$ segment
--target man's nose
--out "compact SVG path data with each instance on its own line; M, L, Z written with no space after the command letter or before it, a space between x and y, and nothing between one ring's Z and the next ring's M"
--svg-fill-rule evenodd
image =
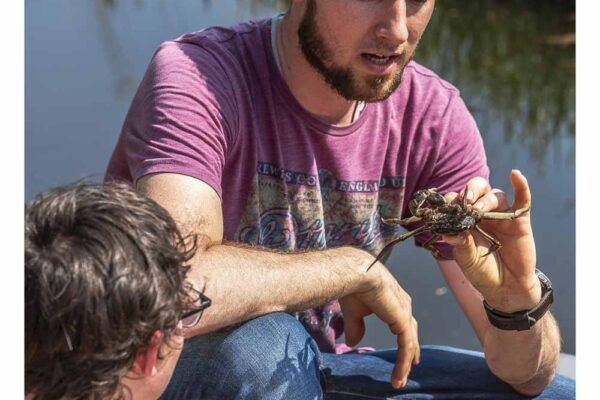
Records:
M408 40L409 34L407 23L407 15L406 0L394 0L396 1L387 2L389 6L382 9L381 19L376 28L376 34L378 38L385 39L390 42L396 44L404 43Z

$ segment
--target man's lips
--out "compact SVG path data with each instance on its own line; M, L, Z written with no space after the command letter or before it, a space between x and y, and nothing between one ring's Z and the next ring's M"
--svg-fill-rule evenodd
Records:
M391 52L373 51L375 52L364 52L361 54L365 55L369 55L379 57L397 57L401 56L401 53Z
M400 55L392 53L362 53L361 56L370 62L379 65L387 65L397 61L400 57Z
M363 60L365 65L370 73L381 75L386 75L392 72L395 66L401 58L401 56L396 54L374 53L362 53L361 57Z

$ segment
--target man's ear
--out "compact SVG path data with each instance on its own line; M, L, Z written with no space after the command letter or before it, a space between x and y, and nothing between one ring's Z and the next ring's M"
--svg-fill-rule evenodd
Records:
M138 354L134 362L133 371L145 377L149 377L154 376L157 372L157 364L158 356L164 337L163 332L155 331L152 337L149 346L145 351Z

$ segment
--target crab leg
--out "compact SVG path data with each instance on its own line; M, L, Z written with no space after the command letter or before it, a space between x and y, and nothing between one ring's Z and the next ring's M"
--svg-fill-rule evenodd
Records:
M412 216L404 219L395 218L385 219L383 218L381 219L384 224L402 225L406 225L420 221L423 218L415 216Z
M403 241L410 237L420 233L428 229L428 225L424 225L414 230L401 235L394 239L385 246L377 256L371 265L367 269L367 271L378 261L383 258L388 256L392 249L395 244L399 242Z
M482 219L497 220L511 220L517 218L526 212L530 210L529 206L522 208L517 210L513 212L486 212L481 215Z
M475 229L481 234L490 242L492 243L492 245L489 249L489 251L482 257L486 257L490 254L496 251L502 247L501 243L496 239L487 233L482 229L478 226L475 226Z
M467 200L468 188L468 184L464 189L462 195L462 206L463 210L466 210L467 208Z
M439 258L447 259L446 257L442 256L438 249L433 246L433 243L438 240L441 235L437 234L435 234L428 240L424 243L423 247L431 252L434 257Z

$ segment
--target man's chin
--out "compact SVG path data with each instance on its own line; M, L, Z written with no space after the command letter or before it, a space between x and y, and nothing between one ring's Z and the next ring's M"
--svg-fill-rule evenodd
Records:
M323 76L332 89L347 100L355 101L374 102L378 102L386 100L397 89L401 82L403 72L403 68L399 71L395 71L386 75L375 75L371 73L359 72L355 69L332 68L328 69L323 67L319 68L315 67L319 73Z
M367 102L379 102L388 99L396 90L400 84L402 77L400 73L396 76L389 77L382 81L381 77L371 78L367 79L364 81L362 90L356 90L357 97L353 100L357 100Z

